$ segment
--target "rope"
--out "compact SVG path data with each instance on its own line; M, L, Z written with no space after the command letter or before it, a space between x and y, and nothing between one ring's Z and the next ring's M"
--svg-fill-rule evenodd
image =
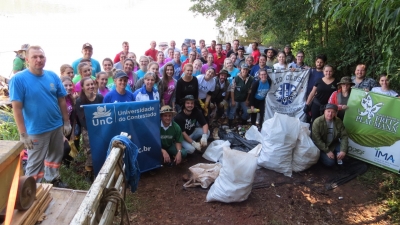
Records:
M117 205L117 209L115 213L115 217L118 213L118 205L122 206L121 207L120 212L121 210L121 220L120 225L124 224L124 217L126 220L128 225L129 223L130 225L129 217L126 205L123 197L119 191L114 187L112 188L104 188L103 195L100 201L100 203L105 205L109 202L115 203Z

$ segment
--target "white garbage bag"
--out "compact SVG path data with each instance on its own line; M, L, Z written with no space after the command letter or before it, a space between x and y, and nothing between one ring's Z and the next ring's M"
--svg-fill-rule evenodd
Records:
M229 141L221 140L216 140L212 142L209 145L203 155L203 158L213 162L217 162L221 160L223 149L223 147L228 147L231 145Z
M210 189L207 195L206 202L217 201L228 203L233 202L240 202L246 200L251 192L257 165L257 158L254 154L250 154L236 150L232 150L228 147L224 147L223 156L224 163L221 170L219 175Z
M248 140L254 140L259 142L262 143L262 136L260 132L259 132L257 127L253 125L246 131L245 136L245 138Z
M275 113L273 118L266 120L263 124L261 133L263 138L262 146L263 144L262 150L258 159L258 165L267 169L270 169L280 173L282 173L286 176L292 176L292 161L293 149L295 148L300 128L300 122L298 118L291 117L283 114Z
M188 181L182 186L187 187L195 187L200 186L203 188L208 188L210 184L212 184L218 176L221 168L221 166L219 163L213 164L200 163L190 167L189 170L191 171L192 175L189 181Z
M309 125L308 123L304 123L302 122L300 126L301 126L300 132L298 138L296 146L293 152L292 166L292 170L296 172L304 171L313 165L318 162L320 155L320 151L315 145L310 137Z

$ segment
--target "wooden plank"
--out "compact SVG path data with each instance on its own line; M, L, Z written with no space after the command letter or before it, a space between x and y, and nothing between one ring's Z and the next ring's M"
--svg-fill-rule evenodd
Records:
M3 164L10 158L12 159L18 156L23 149L24 147L22 142L18 141L0 140L0 170L1 172L3 168L7 166L7 164Z
M48 224L52 225L57 224L62 224L56 221L58 216L66 212L65 209L66 205L68 204L71 197L73 193L73 189L67 189L53 188L50 192L53 198L54 199L50 202L49 206L45 212L46 216L46 219L41 223L44 224Z
M74 191L68 203L65 207L64 213L60 214L57 219L58 224L69 224L77 213L78 213L78 207L76 206L80 205L87 194L87 192L85 191Z
M21 225L28 218L30 214L35 213L35 211L39 206L45 199L49 193L53 185L51 184L46 184L42 183L44 184L37 184L38 189L37 190L36 195L36 199L32 205L28 210L24 211L22 211L14 210L13 218L12 223L14 225Z
M52 199L50 193L46 193L48 194L46 198L43 199L43 200L36 210L32 213L29 216L22 225L35 225L41 215L42 215Z

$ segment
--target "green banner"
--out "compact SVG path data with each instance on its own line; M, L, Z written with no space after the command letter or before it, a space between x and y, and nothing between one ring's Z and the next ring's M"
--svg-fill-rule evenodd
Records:
M346 111L344 121L345 126L350 138L359 145L370 147L390 146L400 139L400 132L399 128L400 122L400 99L388 96L370 92L366 92L360 89L352 89L350 97L348 101L348 108Z

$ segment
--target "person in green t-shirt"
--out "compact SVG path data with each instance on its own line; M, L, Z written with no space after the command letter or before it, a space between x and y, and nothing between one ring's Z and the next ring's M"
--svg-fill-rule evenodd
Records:
M13 62L13 74L14 74L27 68L26 62L25 61L25 57L26 51L29 47L31 45L27 44L23 44L19 50L13 52L17 53L16 54L16 57Z
M180 127L177 123L173 121L173 117L177 114L169 105L164 105L166 106L161 107L160 113L161 121L160 133L161 137L161 149L164 163L176 163L177 165L181 162L183 158L186 158L187 154L186 150L182 148L183 135ZM171 159L173 157L175 158L172 162Z

